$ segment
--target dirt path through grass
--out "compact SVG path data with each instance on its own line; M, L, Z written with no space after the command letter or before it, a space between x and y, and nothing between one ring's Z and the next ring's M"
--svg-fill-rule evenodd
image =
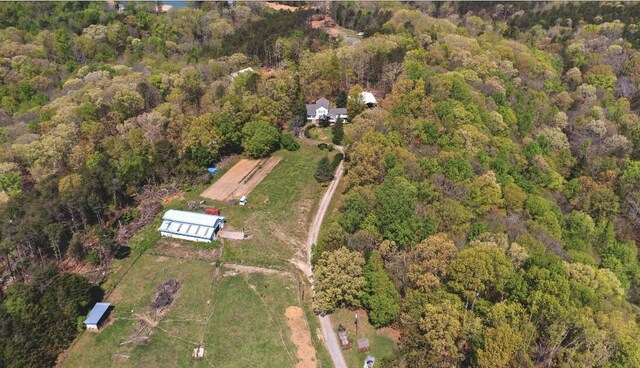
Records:
M298 361L296 368L317 368L316 351L312 344L310 331L305 319L303 310L297 306L290 306L285 311L285 315L287 318L287 324L291 331L290 340L297 346L296 354Z

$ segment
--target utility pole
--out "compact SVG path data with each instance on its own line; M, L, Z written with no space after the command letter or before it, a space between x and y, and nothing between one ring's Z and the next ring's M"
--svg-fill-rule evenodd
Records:
M356 340L358 337L358 313L356 313L355 316L356 333Z

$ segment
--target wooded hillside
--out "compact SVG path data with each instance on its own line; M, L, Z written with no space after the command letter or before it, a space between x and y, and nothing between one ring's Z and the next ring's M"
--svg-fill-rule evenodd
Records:
M207 180L206 168L235 153L261 157L280 147L297 149L290 136L306 123L305 104L321 97L346 103L350 122L343 126L347 173L337 210L329 220L314 251L315 310L328 313L338 307L365 307L375 326L393 326L401 331L401 349L396 356L382 358L383 367L640 367L639 327L640 279L637 250L640 233L640 61L636 4L460 3L330 3L326 8L279 12L254 2L197 3L161 14L154 3L130 3L122 13L105 2L31 3L0 3L0 256L4 290L0 295L0 367L50 365L75 336L83 316L100 295L101 272L69 273L89 264L92 271L105 271L113 258L129 255L127 224L159 212L158 192L170 185L189 186ZM365 35L331 37L308 21L312 15L327 12L341 28ZM369 110L357 100L363 90L375 92L379 107ZM231 73L248 67L256 70L231 78Z

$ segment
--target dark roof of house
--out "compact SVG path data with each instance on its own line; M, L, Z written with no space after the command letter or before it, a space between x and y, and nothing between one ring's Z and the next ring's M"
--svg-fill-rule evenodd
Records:
M97 324L106 312L110 306L110 303L96 303L83 323L88 324Z
M334 109L329 109L329 115L330 115L334 116L339 114L342 115L346 115L347 113L347 109L345 108L332 108Z
M316 106L319 107L323 107L327 109L328 109L330 105L330 101L326 99L324 97L319 99L316 102Z
M307 104L306 106L307 114L310 115L315 115L317 109L321 107L323 107L329 111L330 101L324 98L320 98L313 104Z

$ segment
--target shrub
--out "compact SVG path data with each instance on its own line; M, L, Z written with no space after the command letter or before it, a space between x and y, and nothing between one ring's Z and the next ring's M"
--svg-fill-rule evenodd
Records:
M281 147L289 151L297 151L300 147L300 145L291 135L282 133L280 140L280 143Z

